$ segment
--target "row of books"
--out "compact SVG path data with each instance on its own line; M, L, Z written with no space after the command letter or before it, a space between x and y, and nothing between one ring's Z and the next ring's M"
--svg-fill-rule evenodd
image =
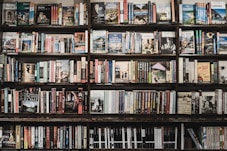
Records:
M1 80L8 82L32 82L45 83L49 82L50 83L74 83L76 82L83 83L87 82L88 78L87 68L88 64L87 65L86 57L81 57L81 60L72 60L52 59L47 61L31 62L22 62L16 59L15 57L6 56L2 58L6 61L4 61L2 67L3 65L2 75L3 75Z
M195 4L189 3L184 3L179 4L179 22L185 24L225 24L226 22L226 2L224 1L211 1L207 3L205 2L196 2Z
M87 91L83 91L82 87L77 90L72 91L66 90L63 87L62 90L58 90L55 88L51 88L51 90L43 90L40 88L30 87L32 88L13 89L15 88L4 88L0 90L1 94L0 93L1 103L1 112L4 113L68 113L83 114L88 112L87 105L88 107Z
M2 18L2 23L5 25L15 26L18 25L18 26L23 25L57 25L70 26L87 25L88 21L88 16L87 4L83 1L74 1L74 3L70 6L66 6L61 3L43 4L37 4L33 2L7 2L3 3Z
M223 60L215 61L198 61L197 59L191 60L189 58L185 57L179 57L179 83L218 83L223 84L227 83L227 79L226 75L227 71L227 61Z
M159 91L153 90L135 90L131 91L119 90L91 90L90 93L90 113L118 114L120 113L129 114L175 114L176 108L176 91L172 90Z
M223 32L216 31L212 31L192 30L184 30L180 29L179 31L180 43L180 53L183 54L200 54L204 55L215 54L227 54L227 34Z
M172 83L176 82L176 61L174 60L158 61L144 61L132 60L128 61L110 60L104 59L106 60L96 59L94 61L90 61L90 73L89 71L90 79L90 83L105 83L103 84L112 83Z
M87 40L88 34L87 30L84 32L76 32L73 34L56 34L32 32L31 33L27 32L3 32L2 46L2 50L0 50L4 53L9 53L13 52L20 53L84 53L88 52Z
M140 32L129 31L123 32L112 32L105 30L92 30L91 33L91 44L90 48L91 48L90 52L93 53L130 53L151 54L175 54L176 52L176 36L174 31L162 31Z
M165 3L166 2L156 2L148 1L147 3L143 2L144 3L138 3L128 2L128 0L122 0L119 2L92 2L91 5L91 15L92 23L95 24L141 24L162 23L168 23L175 22L175 7L174 0L169 1Z
M216 89L213 91L201 91L203 90L198 91L178 92L177 95L177 109L178 109L177 113L180 114L190 114L188 115L195 114L227 114L227 92L222 89Z
M108 126L104 127L98 127L90 128L89 131L89 145L91 149L114 149L118 148L123 149L171 149L177 149L177 136L178 131L177 127L163 126L158 127L150 126L140 126L136 127L130 126L115 127L111 126Z
M0 129L0 148L3 149L58 149L86 149L87 147L87 126L81 125L74 125L52 126L36 126L16 125L10 125L6 126L1 126Z

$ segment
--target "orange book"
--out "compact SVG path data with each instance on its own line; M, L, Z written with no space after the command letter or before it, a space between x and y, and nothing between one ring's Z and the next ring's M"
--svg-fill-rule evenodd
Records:
M24 149L28 149L28 126L24 126Z
M124 16L123 14L124 19L124 23L128 23L128 4L127 0L123 0L124 10L123 9Z

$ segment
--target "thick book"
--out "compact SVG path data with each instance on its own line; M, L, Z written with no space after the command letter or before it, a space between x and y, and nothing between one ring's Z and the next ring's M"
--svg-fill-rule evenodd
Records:
M2 24L12 26L16 26L17 22L17 6L15 2L10 3L6 2L8 3L3 3L2 12Z
M50 25L51 23L51 9L52 5L50 4L37 4L37 8L36 23L39 25Z
M105 3L103 2L93 2L95 3L91 3L91 16L92 24L104 24L105 22Z
M147 24L148 22L148 4L146 3L144 4L133 4L133 23L136 24Z

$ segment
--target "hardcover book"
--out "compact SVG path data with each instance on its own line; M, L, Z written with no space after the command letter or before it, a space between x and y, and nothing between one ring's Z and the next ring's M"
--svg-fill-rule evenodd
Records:
M106 2L105 5L105 23L108 24L118 24L119 22L119 15L120 17L119 10L119 2Z
M104 24L105 22L105 3L103 2L94 2L96 3L91 3L91 14L92 24Z
M25 88L21 90L19 94L19 100L21 103L21 112L33 113L37 113L38 109L39 101L39 89L37 88Z
M195 13L194 15L195 5L193 4L182 4L182 11L183 21L182 19L183 24L195 24Z
M165 83L166 81L166 72L168 69L167 63L165 62L152 62L151 66L152 70L152 83Z
M180 49L182 54L194 54L195 52L195 42L194 31L192 30L183 30L185 31L181 31L180 34Z
M17 2L17 25L29 25L29 21L30 7L30 2Z
M50 25L51 23L51 9L52 5L50 4L38 4L37 6L37 10L36 23L40 25Z
M108 32L108 52L111 53L122 53L122 33L114 32Z
M2 12L2 24L7 25L15 26L17 23L17 4L15 3L3 3Z
M134 17L133 21L135 21L132 23L137 24L147 24L148 22L148 5L147 3L145 4L134 4L133 7L133 11Z

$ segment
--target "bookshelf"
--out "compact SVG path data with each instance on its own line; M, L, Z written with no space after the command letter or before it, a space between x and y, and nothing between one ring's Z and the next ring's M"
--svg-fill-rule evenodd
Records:
M211 7L224 4L201 0L196 1L182 0L151 0L142 0L139 5L135 0L128 0L125 6L126 0L111 0L107 1L97 0L61 1L27 0L19 0L17 5L15 0L0 0L0 9L1 15L0 20L0 120L0 149L7 150L108 150L164 150L227 149L226 121L227 103L226 82L225 78L227 65L225 49L226 18L217 20L211 16ZM9 11L6 4L16 8L20 5L29 5L29 17L20 10L15 10L17 14L16 24L6 16ZM194 23L188 21L184 16L196 10L185 10L194 8L196 3L198 11L194 14ZM42 18L43 13L52 19ZM49 13L41 9L49 9ZM128 14L122 14L126 9ZM27 16L31 20L24 20ZM227 1L223 0L226 5Z

